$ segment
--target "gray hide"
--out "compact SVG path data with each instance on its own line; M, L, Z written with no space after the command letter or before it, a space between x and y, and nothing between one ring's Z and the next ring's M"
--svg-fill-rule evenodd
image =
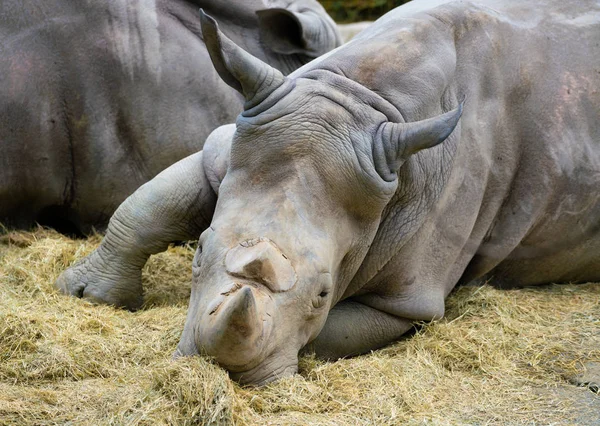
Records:
M200 150L208 134L219 125L233 121L243 108L239 95L220 80L211 63L202 39L198 14L199 6L218 18L224 32L241 47L286 74L340 44L336 26L316 0L282 1L260 0L106 0L3 0L0 6L0 223L25 228L36 221L55 226L62 230L88 233L92 227L103 228L118 205L138 187L175 162Z
M166 241L183 205L196 218L199 203L215 213L209 226L202 234L194 261L191 302L177 355L210 354L240 382L259 384L296 372L298 353L303 348L327 359L364 353L398 339L415 322L443 317L445 298L457 284L488 279L500 287L600 280L600 2L538 1L534 8L519 1L481 1L471 2L414 2L389 13L345 45L286 76L241 51L216 29L213 19L202 17L210 54L222 77L244 93L247 107L234 126L219 129L201 158L192 159L205 170L189 192L205 202L160 204L169 214L144 216L144 225L136 226L131 213L162 194L172 179L166 175L126 202L98 250L80 265L65 272L56 285L64 292L122 306L133 306L141 299L141 286L107 264L128 267L139 275L139 261ZM212 186L219 199L202 196ZM141 228L163 229L149 237ZM182 173L183 165L169 173Z

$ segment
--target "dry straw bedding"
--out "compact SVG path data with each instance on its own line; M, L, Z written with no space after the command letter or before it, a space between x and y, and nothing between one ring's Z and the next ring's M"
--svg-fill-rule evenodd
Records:
M11 233L0 238L0 425L83 424L87 425L130 424L321 424L325 425L408 424L458 425L465 424L600 424L600 398L594 385L576 386L599 378L600 356L600 284L551 286L502 292L489 287L462 287L449 296L447 318L423 326L413 336L369 355L327 364L307 357L300 361L300 374L261 389L241 388L230 381L222 369L200 356L171 362L170 356L179 339L186 313L193 248L179 246L152 258L143 273L148 303L143 310L133 313L58 295L51 284L62 270L91 251L101 239L72 240L50 231L40 229L32 233Z

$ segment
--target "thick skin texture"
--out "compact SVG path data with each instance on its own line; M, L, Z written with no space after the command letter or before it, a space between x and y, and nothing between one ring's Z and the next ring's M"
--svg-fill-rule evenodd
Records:
M413 2L386 15L347 44L286 76L246 55L218 31L209 17L203 17L203 30L212 59L222 78L245 94L247 108L238 118L232 141L220 143L222 155L203 158L204 170L222 170L228 158L224 179L217 178L218 195L211 225L203 232L194 262L190 308L177 355L208 353L243 383L261 384L296 371L298 351L304 347L327 359L348 356L375 349L397 339L415 322L443 317L445 298L457 284L490 279L495 286L510 287L548 283L600 281L600 3L596 1L565 2L548 0L529 8L520 1L483 0L474 2L435 1ZM110 303L125 305L126 291L121 300L104 297Z
M0 184L0 222L10 227L28 227L38 222L69 232L88 233L94 228L102 231L116 208L140 186L177 161L201 150L206 137L219 125L233 122L244 106L237 92L220 80L211 63L201 35L198 12L199 6L218 18L225 33L245 49L286 74L341 44L336 26L316 0L282 1L245 0L43 0L3 0L0 4Z

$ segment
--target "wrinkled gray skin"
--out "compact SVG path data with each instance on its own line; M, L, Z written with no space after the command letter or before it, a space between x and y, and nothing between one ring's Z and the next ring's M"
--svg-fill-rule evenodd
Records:
M316 0L105 0L3 0L0 4L0 171L0 223L14 227L29 227L36 221L70 232L89 233L93 228L103 229L116 208L141 185L175 162L202 149L204 140L217 126L234 121L244 103L239 95L222 81L212 65L202 38L198 10L200 6L219 20L224 33L240 46L286 74L341 44L335 24Z
M240 382L259 384L296 372L298 353L303 348L330 359L363 353L397 340L415 322L443 317L445 298L457 284L486 279L501 287L600 280L600 3L541 1L532 10L518 1L451 2L429 9L430 3L413 3L387 14L354 40L286 77L238 49L217 31L212 19L203 17L203 30L213 60L222 77L245 95L248 106L235 123L212 134L204 152L183 160L140 189L116 212L102 246L79 266L66 271L57 284L63 291L121 306L135 307L141 300L139 268L149 253L163 249L177 230L211 214L217 190L218 196L211 224L202 234L194 261L190 308L176 355L210 354ZM165 197L175 186L189 193Z

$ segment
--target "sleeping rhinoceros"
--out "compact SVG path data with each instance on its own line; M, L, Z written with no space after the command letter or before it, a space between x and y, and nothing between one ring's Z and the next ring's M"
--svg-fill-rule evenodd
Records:
M235 91L222 82L212 65L202 38L198 12L199 5L219 19L226 35L245 49L286 74L341 43L335 24L316 0L2 0L0 4L0 224L25 228L37 221L70 232L88 233L93 228L102 229L121 202L141 185L175 162L202 149L203 143L210 132L220 125L231 122L242 111L243 101Z
M448 2L431 9L414 2L389 13L349 43L299 69L288 77L248 54L219 32L213 19L203 15L203 33L216 69L224 80L243 94L247 102L235 125L221 127L210 136L204 151L175 164L129 198L113 216L105 239L94 253L62 275L56 284L63 292L133 309L141 304L140 268L150 254L164 249L169 242L202 232L193 265L191 302L177 355L208 353L242 382L259 384L296 372L299 351L306 346L324 359L360 354L397 340L415 322L443 317L445 298L458 283L489 279L499 287L600 280L600 4L596 1L564 2L560 0L537 1L534 6L517 1Z

